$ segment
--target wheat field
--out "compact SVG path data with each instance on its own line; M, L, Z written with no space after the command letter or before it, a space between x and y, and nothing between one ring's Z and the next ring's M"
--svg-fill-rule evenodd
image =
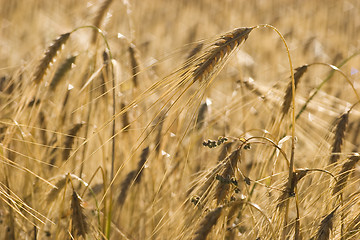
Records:
M229 0L220 1L110 0L88 1L0 0L0 142L0 239L12 240L17 239L227 239L314 239L360 239L360 166L359 162L360 100L360 0L301 1Z

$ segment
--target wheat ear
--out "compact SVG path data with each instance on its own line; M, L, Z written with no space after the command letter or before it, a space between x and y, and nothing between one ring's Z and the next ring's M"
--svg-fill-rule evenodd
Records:
M206 113L208 112L208 105L205 101L204 103L202 103L199 109L196 123L196 129L199 130L203 127L205 120Z
M71 69L72 65L75 63L76 57L77 56L70 56L64 61L55 73L55 74L50 84L50 90L54 91L59 83L63 78L67 72Z
M128 48L129 53L130 57L130 61L132 70L132 80L135 88L138 87L138 74L140 70L139 68L139 64L138 55L139 55L136 48L134 44L130 43L129 47Z
M222 209L222 207L219 207L209 212L201 222L199 227L195 233L195 236L193 240L206 240L207 237L211 230L216 224L218 220L221 215Z
M84 239L86 236L87 231L88 233L88 224L86 220L86 218L83 212L83 207L82 209L81 202L82 202L77 193L73 190L71 205L71 209L72 215L71 213L72 225L72 231L73 235L78 236L82 236Z
M292 100L292 83L291 80L287 87L285 96L284 97L284 101L282 107L282 112L283 116L287 114L290 108ZM304 65L295 69L297 71L294 73L295 87L295 91L300 80L303 75L307 70L308 66L306 65Z
M75 138L78 132L84 124L85 123L77 123L79 124L75 124L73 128L70 129L65 141L64 145L64 149L62 155L62 157L63 161L67 160L70 155L70 152L72 148L72 146L75 140Z
M338 207L337 207L321 221L319 228L316 235L315 240L328 240L330 236L330 232L332 229L333 225L334 215Z
M54 41L54 42L47 50L44 56L40 62L35 73L33 77L33 81L37 84L38 84L42 81L47 69L48 69L50 64L54 59L57 53L61 48L63 44L65 44L68 39L69 38L71 33L69 32L64 34L63 34L58 38Z
M348 178L351 172L354 168L356 164L360 159L360 156L351 156L343 165L341 170L338 175L339 177L338 181L337 181L335 186L333 190L333 195L337 194L339 192L344 189L347 183Z
M96 16L94 20L93 24L96 28L100 28L102 22L104 18L106 12L110 6L113 1L114 0L106 0L102 2L102 4L97 12ZM98 31L97 29L94 29L92 38L92 42L93 44L95 43L97 39L97 35Z
M348 123L349 115L349 111L340 116L338 120L338 122L335 128L335 135L334 142L332 146L332 149L330 158L330 162L331 164L337 162L337 161L340 157L339 153L341 153L341 146L342 146L345 135L346 128Z
M226 161L225 169L223 171L221 175L221 178L218 182L215 192L215 198L217 199L217 203L220 204L226 197L230 188L231 178L235 176L235 171L237 163L240 158L240 153L241 149L239 148L231 153L227 158Z
M221 62L238 46L247 39L249 34L254 28L238 28L222 36L212 45L210 50L209 50L199 57L199 61L196 66L192 74L194 81L201 81L210 77L215 73L217 69L216 66Z
M60 179L55 183L56 188L52 188L48 194L46 200L49 203L53 202L58 196L58 195L62 190L65 186L67 182L68 179L67 179L66 175L62 175Z
M357 235L357 238L360 231L360 212L348 225L346 231L346 233L344 235L344 239L351 239L353 240L358 239L353 235Z
M121 189L117 201L121 207L124 204L129 190L133 182L137 183L136 184L140 183L144 166L147 160L149 153L149 147L144 148L143 150L139 160L137 169L129 172L121 184Z

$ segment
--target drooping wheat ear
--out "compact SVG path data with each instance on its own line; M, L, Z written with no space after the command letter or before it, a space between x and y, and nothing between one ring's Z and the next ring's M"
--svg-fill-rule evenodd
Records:
M330 232L332 229L333 225L334 215L338 207L337 207L321 221L319 228L316 235L315 240L328 240L330 236Z
M221 215L222 209L222 207L219 207L209 212L201 222L199 228L196 230L194 239L192 240L206 240L208 235L211 231L211 230L216 224Z
M256 87L253 79L252 78L248 78L248 79L241 81L243 82L245 87L254 94L264 100L267 100L266 96Z
M48 194L46 200L49 203L53 202L57 197L58 195L65 186L66 184L68 179L67 179L66 175L62 175L60 179L55 183L56 188L52 188Z
M226 219L227 219L226 225L227 227L226 232L225 239L235 239L235 237L237 233L237 230L236 232L238 225L235 223L239 222L244 208L245 202L243 201L238 201L238 204L231 204L231 206L228 211Z
M356 164L360 159L360 156L356 155L358 156L351 156L343 165L341 170L338 174L339 178L333 190L333 195L337 194L339 192L344 189L347 183L348 178L351 172L354 168Z
M129 172L126 177L121 184L121 188L120 193L117 200L120 206L124 206L123 205L125 201L129 190L131 186L134 181L138 184L140 182L144 166L147 160L149 153L149 147L146 147L142 152L140 159L138 163L138 168Z
M217 65L221 63L234 49L247 39L249 34L254 28L238 28L220 37L211 47L211 49L206 52L201 56L200 56L198 61L192 74L194 81L201 81L210 77L218 70Z
M53 44L49 47L45 53L45 55L40 62L34 75L33 76L33 81L37 84L38 84L42 81L47 69L48 69L50 64L54 59L58 51L61 50L62 45L64 45L70 36L70 32L63 34L58 38L55 40Z
M98 28L100 28L105 15L105 14L113 1L114 0L104 0L101 5L98 11L97 12L96 16L94 20L93 25ZM95 29L94 28L92 39L92 44L94 44L95 43L97 39L97 35L98 31Z
M83 212L83 209L81 205L82 201L79 197L77 193L73 190L71 205L71 212L72 212L71 216L72 224L71 231L74 237L75 236L82 236L85 240L86 235L88 231L88 224L86 220L86 218Z
M200 195L202 199L206 199L209 194L210 194L211 190L212 187L215 182L215 176L217 176L223 169L225 164L225 160L227 159L225 159L215 167L208 172L204 177L203 175L204 183L203 181L199 189L196 193L199 197Z
M135 88L138 87L138 74L140 70L139 67L138 55L139 55L136 48L134 44L130 43L129 47L128 48L129 53L130 57L130 61L132 70L132 81L134 85Z
M72 148L72 146L75 140L75 138L78 132L84 124L82 121L81 123L75 124L73 128L70 129L66 138L64 145L64 149L62 155L62 157L63 161L67 160L70 155L70 152Z
M239 162L241 148L239 148L232 152L226 159L226 164L224 169L220 176L221 176L221 179L225 179L225 181L223 181L219 180L214 194L215 195L215 199L217 199L217 204L220 204L226 197L231 187L230 182L231 184L231 180L235 175L235 171L238 160Z
M287 114L290 108L292 100L292 83L291 80L287 87L285 96L284 97L284 101L282 107L282 112L283 116ZM304 65L295 69L297 71L294 73L295 87L295 91L296 89L298 84L300 80L300 79L307 70L308 66L309 65Z
M117 200L118 204L122 207L126 199L128 191L130 187L133 180L135 179L137 172L136 170L133 170L129 172L126 177L121 184L121 188L119 196Z
M351 240L359 239L360 227L360 212L348 225L346 229L346 232L344 236L344 239L353 239Z
M333 142L332 149L330 159L330 164L332 164L336 162L340 157L339 153L341 153L341 147L343 143L344 138L346 129L348 123L349 115L349 111L341 115L337 121L338 121L334 131L335 133L334 144Z
M70 56L63 62L56 72L50 84L50 90L53 91L55 90L57 86L63 78L67 72L71 69L72 66L75 62L77 56Z

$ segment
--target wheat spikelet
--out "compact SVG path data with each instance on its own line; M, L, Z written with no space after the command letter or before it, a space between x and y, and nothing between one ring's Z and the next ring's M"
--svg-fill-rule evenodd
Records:
M211 230L217 222L220 216L221 216L222 208L223 207L219 207L209 212L201 222L199 227L195 233L195 238L194 236L193 240L206 240L207 237Z
M49 47L45 53L45 55L40 62L35 73L33 77L33 81L37 84L41 82L45 74L47 69L48 69L50 64L54 59L57 53L61 48L63 44L65 44L69 37L71 33L69 32L64 34L63 34L58 38L55 40L53 44Z
M282 107L282 112L283 116L287 114L290 108L292 100L292 82L290 82L286 90L286 93L284 97L284 101ZM295 69L296 71L294 74L295 85L295 89L296 89L301 77L302 77L305 72L307 71L308 65L304 65Z
M344 138L347 125L348 124L349 112L345 112L347 113L342 114L338 120L338 122L335 128L335 137L334 142L332 146L332 149L330 158L330 162L331 164L337 162L340 156L339 157L339 153L341 153L341 147L343 143Z
M82 236L84 239L86 236L87 231L88 233L88 224L86 220L86 218L83 212L83 209L81 205L81 200L75 191L73 191L71 205L71 212L72 212L71 216L72 222L72 226L71 231L73 235L78 236Z
M328 240L330 236L330 232L332 229L333 225L334 215L338 207L337 207L321 221L319 228L316 235L315 240Z
M56 72L50 84L50 90L53 91L54 91L59 83L68 71L71 69L72 65L73 63L74 65L77 56L70 56L63 62Z
M104 0L98 11L94 20L93 25L98 28L100 28L106 12L110 6L113 0ZM94 30L93 32L92 41L93 45L96 41L97 39L97 30Z
M70 155L70 152L76 136L78 132L84 124L85 123L77 123L79 124L75 124L73 128L70 129L67 137L66 138L64 145L64 149L62 154L62 158L64 161L67 160Z
M335 186L333 190L333 195L334 195L344 189L347 183L348 178L351 172L354 168L356 164L360 159L360 156L351 156L343 165L341 170L338 175L339 177L338 181L337 181Z
M235 176L235 174L234 170L240 157L240 152L240 148L231 153L227 158L225 168L221 174L221 178L227 180L226 182L219 180L214 194L218 204L220 204L226 197L230 188L230 182L231 178Z
M238 28L228 33L219 38L211 47L211 49L206 52L199 58L199 62L197 63L195 68L192 74L194 81L201 81L210 77L217 70L216 66L238 46L247 39L249 34L253 28Z

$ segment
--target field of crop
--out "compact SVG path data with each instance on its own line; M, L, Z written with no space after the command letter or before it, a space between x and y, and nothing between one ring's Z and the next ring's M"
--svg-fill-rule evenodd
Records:
M0 239L127 239L131 240L154 239L262 239L360 239L360 66L360 1L356 0L292 0L196 0L154 0L92 1L0 0Z

